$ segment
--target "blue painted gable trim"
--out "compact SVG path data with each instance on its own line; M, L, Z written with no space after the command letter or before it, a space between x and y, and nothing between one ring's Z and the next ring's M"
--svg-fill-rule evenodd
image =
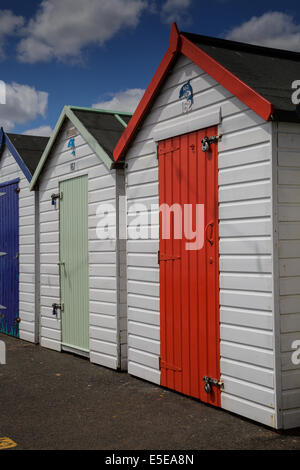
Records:
M20 179L21 178L17 178L6 182L0 183L0 188L6 186L13 184L19 183Z
M31 182L32 176L29 170L22 159L20 155L12 143L7 135L3 130L1 127L0 138L0 149L2 150L3 145L6 145L12 155L16 161L24 175L29 183Z

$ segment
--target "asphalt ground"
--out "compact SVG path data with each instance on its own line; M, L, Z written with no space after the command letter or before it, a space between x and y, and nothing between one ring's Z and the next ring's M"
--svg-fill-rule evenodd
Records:
M214 450L263 450L300 450L300 428L286 432L277 432L258 424L225 411L211 407L193 399L136 378L127 374L114 371L92 364L86 359L65 353L59 353L19 340L0 334L0 339L6 343L7 351L7 364L0 367L0 450L2 437L8 438L17 444L12 450L78 450L82 449L123 450L179 450Z

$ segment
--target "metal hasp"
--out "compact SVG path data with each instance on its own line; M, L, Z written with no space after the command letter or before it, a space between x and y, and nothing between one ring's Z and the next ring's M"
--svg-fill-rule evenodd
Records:
M222 134L221 134L209 137L207 137L207 136L203 138L201 142L202 144L202 150L203 152L207 152L209 149L211 144L218 142L222 137Z
M61 200L63 195L61 194L63 193L53 193L51 196L51 203L54 207L56 204L56 200L59 199Z
M205 392L208 394L210 394L212 390L212 386L214 386L222 390L224 389L224 383L223 381L219 381L210 377L206 376L204 376L203 379L205 383L204 386Z
M57 310L59 310L63 311L64 309L64 308L63 304L61 304L53 303L52 306L52 313L53 315L57 315Z

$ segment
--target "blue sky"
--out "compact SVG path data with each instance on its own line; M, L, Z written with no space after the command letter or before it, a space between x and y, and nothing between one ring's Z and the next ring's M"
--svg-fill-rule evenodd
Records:
M300 51L300 13L299 0L242 2L235 0L211 0L207 2L195 0L33 0L22 1L0 0L0 79L6 83L6 104L0 104L0 125L10 132L44 134L49 134L65 104L84 106L96 106L133 111L152 77L167 47L171 22L175 20L180 30Z

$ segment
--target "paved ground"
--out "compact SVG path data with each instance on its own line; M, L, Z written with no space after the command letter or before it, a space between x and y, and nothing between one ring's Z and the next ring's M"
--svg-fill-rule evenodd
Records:
M7 348L7 365L0 366L0 437L10 437L18 444L15 449L170 449L300 449L300 429L285 433L278 433L264 427L221 410L214 409L197 401L137 379L124 373L119 373L91 364L85 359L64 353L58 353L18 340L0 334L0 339L5 341Z

